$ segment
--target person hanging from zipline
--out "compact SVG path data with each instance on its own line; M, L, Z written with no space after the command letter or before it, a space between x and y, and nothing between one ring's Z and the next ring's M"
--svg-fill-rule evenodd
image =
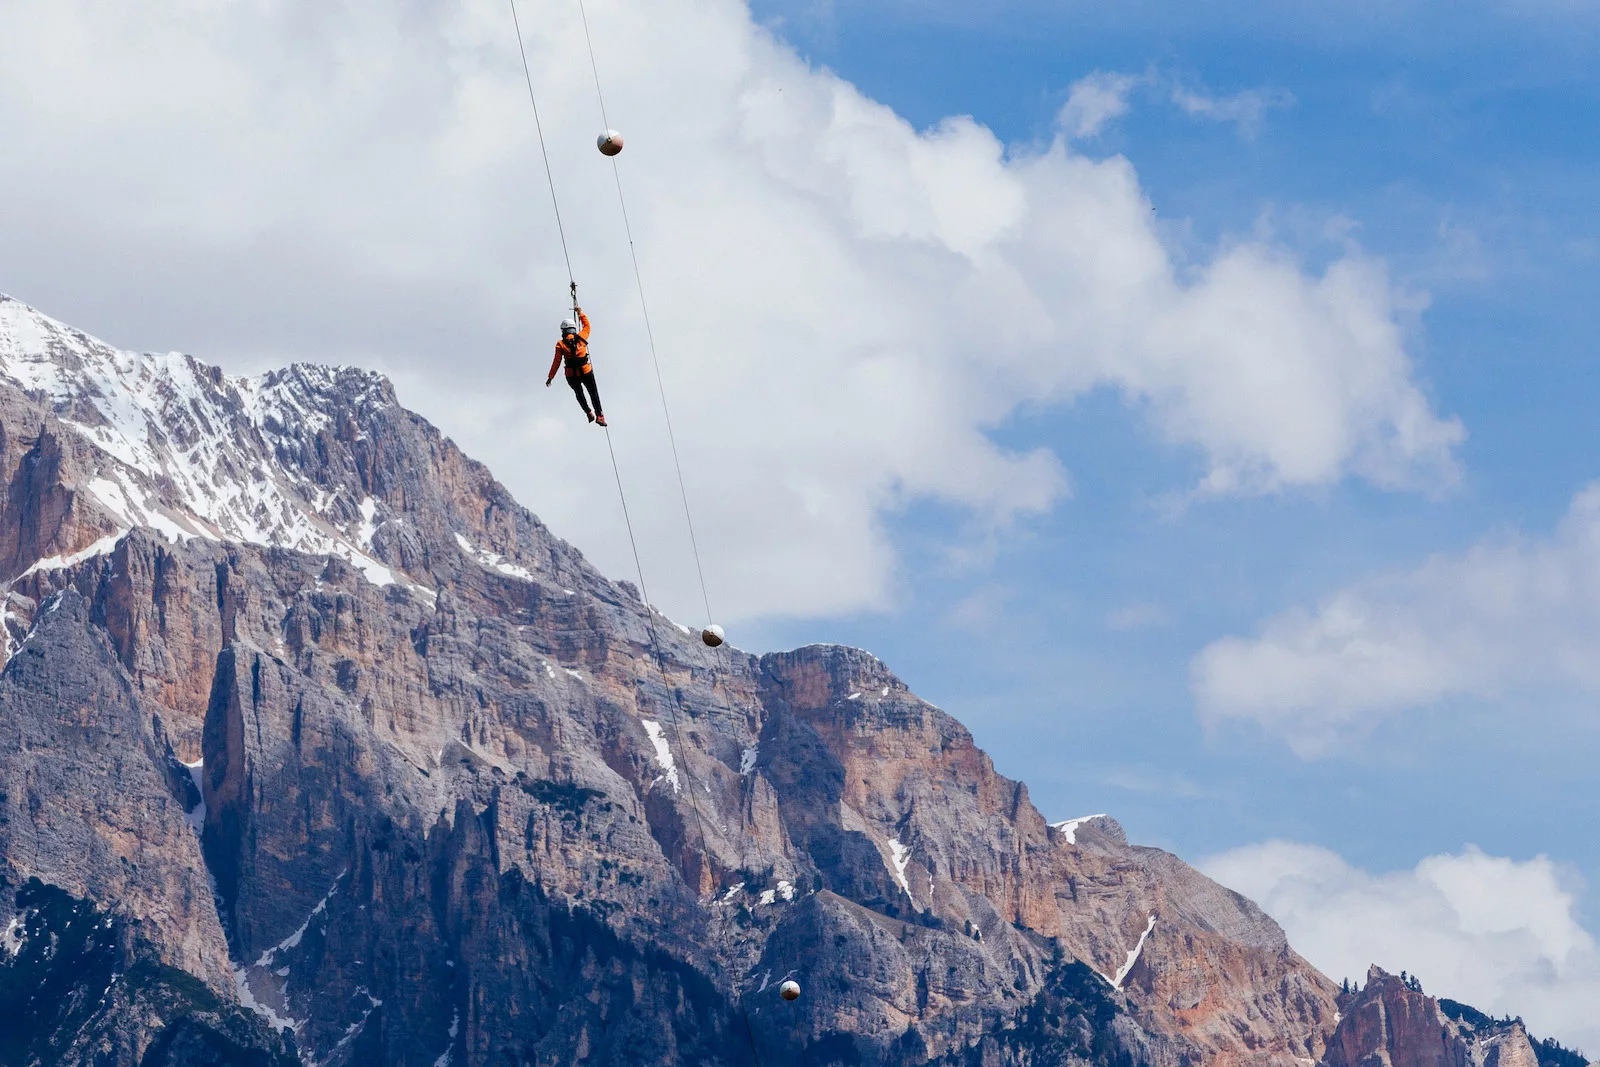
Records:
M607 427L589 354L590 321L576 302L576 283L572 282L571 287L575 319L565 318L561 324L561 339L556 343L554 357L547 377L546 386L550 386L558 369L565 365L565 376L588 420ZM583 394L586 387L589 400ZM589 399L593 401L593 411L590 406Z

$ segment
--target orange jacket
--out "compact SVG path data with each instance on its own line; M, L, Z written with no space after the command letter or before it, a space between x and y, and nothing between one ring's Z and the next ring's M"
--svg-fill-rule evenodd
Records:
M569 345L565 337L556 343L554 357L547 378L547 382L553 379L557 371L561 366L565 357L574 357L568 361L566 373L568 377L575 377L591 370L588 355L588 341L591 325L589 320L579 307L575 311L581 327L577 334L578 339L575 346Z

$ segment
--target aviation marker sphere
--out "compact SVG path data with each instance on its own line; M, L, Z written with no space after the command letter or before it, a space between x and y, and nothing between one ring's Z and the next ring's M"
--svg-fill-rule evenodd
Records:
M613 157L619 154L624 146L624 140L621 134L614 130L605 130L597 139L598 150L605 156Z
M722 627L716 624L711 624L702 630L701 636L705 645L715 648L723 644L725 640L725 632Z
M780 986L779 993L782 998L787 1001L795 1001L800 995L800 986L795 980L786 980Z

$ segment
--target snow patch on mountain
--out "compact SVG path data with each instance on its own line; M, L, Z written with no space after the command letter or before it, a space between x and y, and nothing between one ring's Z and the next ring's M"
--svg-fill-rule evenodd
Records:
M445 1050L434 1062L434 1067L450 1067L454 1046L454 1042L458 1035L460 1019L459 1008L453 1009L452 1021L448 1033L451 1044L447 1046Z
M384 1004L382 1000L373 996L365 986L359 986L356 990L357 995L365 998L368 1002L359 1019L347 1027L345 1032L330 1052L325 1062L333 1060L338 1053L361 1033L372 1012Z
M23 577L37 572L63 569L85 561L94 557L110 553L128 532L125 528L99 539L80 551L74 553L49 557L36 561L23 573Z
M201 798L192 809L186 812L185 818L193 831L198 835L202 833L207 815L207 805L204 799L201 777L204 764L203 758L190 763L183 763L197 792Z
M296 1032L305 1025L306 1020L298 1020L280 1015L272 1006L258 1000L250 983L247 969L236 965L233 969L236 996L241 1006L263 1019L270 1027L279 1032Z
M647 719L641 721L653 747L656 761L664 773L655 780L658 782L664 779L670 783L675 793L680 792L680 782L674 758L659 722Z
M341 871L326 894L311 911L301 926L273 947L262 954L254 966L260 968L270 968L278 953L290 950L299 945L313 920L319 915L324 913L329 902L337 891L339 884L348 872L347 868Z
M5 590L0 603L0 636L4 637L5 657L7 661L16 654L29 631L29 620L11 609L15 595L9 590Z
M1148 916L1147 926L1140 936L1134 948L1129 951L1123 964L1117 972L1114 978L1101 975L1114 989L1121 991L1124 982L1141 955L1144 946L1156 923L1156 916L1152 914Z
M1095 819L1108 817L1104 812L1049 824L1063 833L1068 843L1076 844L1076 832L1080 826Z
M276 945L262 953L253 965L236 963L232 967L236 992L241 1006L255 1013L276 1031L298 1032L306 1025L307 1019L296 1019L289 1012L288 966L272 969L280 954L289 952L298 947L313 921L319 916L326 916L328 905L348 872L347 868L337 875L325 896L314 906L301 925ZM201 763L184 765L196 774ZM375 1008L382 1001L374 1001Z
M374 521L378 503L374 498L368 496L362 500L359 508L360 522L356 532L357 541L363 549L372 549L372 538L379 524Z
M107 472L111 477L96 477L89 480L87 488L103 508L127 527L144 526L155 530L172 543L182 543L199 536L215 540L219 539L214 531L206 529L185 516L173 513L158 504L152 504L148 496L135 487L124 485L124 474L114 468Z
M892 864L892 870L896 879L909 898L912 894L905 873L910 857L910 850L900 842L898 835L886 841L891 854Z
M457 531L454 536L459 548L486 569L526 581L535 581L535 575L526 568L510 562L497 553L478 547Z

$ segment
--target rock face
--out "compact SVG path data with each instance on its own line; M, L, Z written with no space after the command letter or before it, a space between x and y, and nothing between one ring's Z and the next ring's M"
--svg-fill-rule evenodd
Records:
M1520 1019L1499 1023L1471 1009L1445 1002L1453 1011L1441 1010L1441 1003L1423 993L1419 985L1371 967L1364 989L1342 998L1342 1017L1326 1055L1326 1067L1538 1067L1539 1059Z
M235 1064L247 1067L293 1067L295 1061L276 1036L229 998L220 997L187 972L163 964L150 953L134 924L75 899L62 889L31 879L12 896L18 912L6 930L5 959L0 971L0 1064L108 1063L135 1062L156 1067L201 1064ZM139 1026L131 1020L157 1020L156 1026Z
M1287 1064L1319 1060L1336 1025L1336 988L1289 949L1281 929L1253 905L1161 851L1133 846L1106 816L1048 826L1021 785L998 774L967 731L862 651L823 645L765 657L706 647L587 563L372 374L299 365L255 379L233 379L188 357L124 354L0 297L0 576L5 588L0 683L0 919L15 915L0 947L0 998L62 976L28 947L59 941L67 914L105 931L104 991L81 987L66 1014L33 1009L4 1063L633 1064ZM1395 1027L1354 1030L1348 1013L1328 1063L1365 1063ZM788 976L805 988L793 1004L773 995Z

